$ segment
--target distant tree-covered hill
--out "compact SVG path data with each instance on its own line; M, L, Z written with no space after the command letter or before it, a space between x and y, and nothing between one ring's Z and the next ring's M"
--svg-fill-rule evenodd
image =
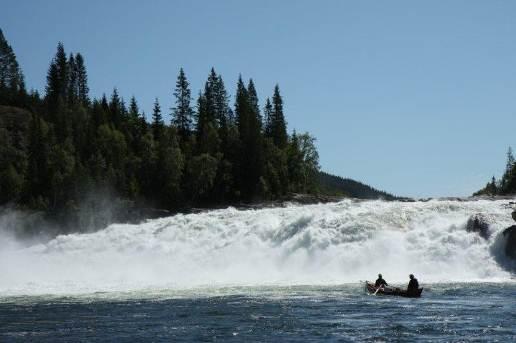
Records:
M397 200L402 199L386 192L378 190L372 187L351 179L344 178L320 171L318 174L319 189L321 193L329 195L339 195L362 199L374 199Z

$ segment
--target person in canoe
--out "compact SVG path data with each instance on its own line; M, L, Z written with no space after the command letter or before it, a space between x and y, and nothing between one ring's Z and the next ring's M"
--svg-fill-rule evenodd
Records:
M378 278L375 283L375 287L378 288L382 288L386 286L388 286L387 282L383 279L382 274L378 274Z
M411 274L409 276L410 280L407 289L407 294L417 294L419 290L419 285L418 280L413 276L415 275Z

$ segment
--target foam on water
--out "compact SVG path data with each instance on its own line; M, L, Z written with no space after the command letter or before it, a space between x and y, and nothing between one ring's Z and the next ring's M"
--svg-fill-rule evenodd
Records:
M184 289L201 287L284 285L332 285L374 278L379 271L391 282L406 282L408 273L414 273L422 283L439 282L510 281L515 275L500 266L504 263L501 231L512 223L508 201L434 201L413 203L346 200L338 203L243 211L232 208L163 218L136 225L115 224L95 233L62 235L46 243L24 247L4 238L0 243L0 295L84 293L100 291L126 291L146 289ZM488 241L464 230L468 219L474 213L482 213L488 219L492 235Z

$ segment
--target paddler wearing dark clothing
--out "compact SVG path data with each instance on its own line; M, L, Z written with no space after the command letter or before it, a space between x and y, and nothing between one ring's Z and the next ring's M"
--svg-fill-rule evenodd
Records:
M382 274L378 274L378 278L375 283L375 287L379 287L388 286L387 282L382 278Z
M418 291L419 287L418 280L413 276L415 275L411 274L409 276L410 280L407 289L407 293L414 293Z

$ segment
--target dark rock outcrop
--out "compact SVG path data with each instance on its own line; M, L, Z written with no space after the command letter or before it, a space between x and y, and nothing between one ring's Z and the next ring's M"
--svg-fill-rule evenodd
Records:
M511 258L516 259L516 225L513 225L503 231L503 234L506 238L505 252L506 256L510 257Z
M508 257L516 260L516 225L512 225L503 231L503 236L506 237L505 249L505 255ZM516 222L516 211L512 211L512 217Z
M466 226L466 230L469 232L474 232L478 233L481 237L485 239L489 239L491 233L489 229L489 225L486 218L481 214L475 214L469 218Z

